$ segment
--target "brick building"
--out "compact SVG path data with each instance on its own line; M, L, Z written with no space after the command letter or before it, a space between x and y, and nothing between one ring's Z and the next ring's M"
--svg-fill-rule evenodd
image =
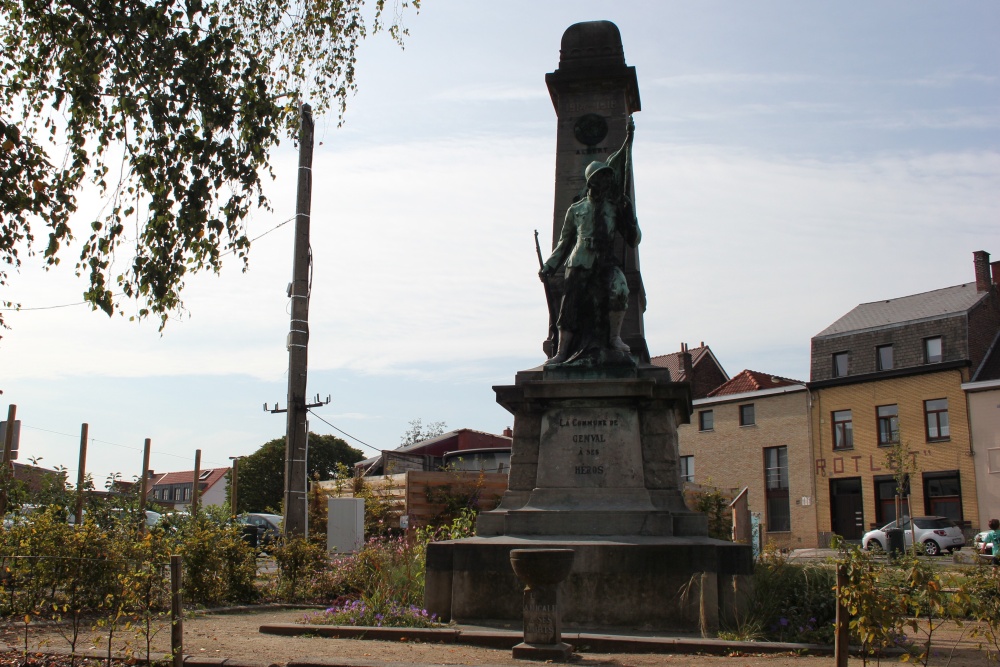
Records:
M987 357L973 375L972 381L963 385L968 402L980 521L979 528L984 528L989 518L1000 518L1000 334L998 334Z
M693 401L692 423L678 427L682 480L716 488L748 488L750 511L759 517L763 543L771 542L782 549L817 547L817 533L809 431L809 395L805 383L745 369L706 396Z
M729 377L709 347L702 342L695 348L688 348L687 344L683 343L679 352L654 357L650 359L653 365L669 369L672 381L677 382L691 382L692 398L697 399L705 397L713 390L728 381Z
M979 525L975 470L964 385L981 364L1000 330L1000 308L995 281L1000 263L990 265L988 252L974 252L974 282L908 296L858 305L812 339L811 370L811 421L818 524L821 544L835 533L852 540L859 539L863 532L895 518L895 481L885 455L898 443L909 449L916 472L909 478L910 507L903 507L904 514L940 514L971 526Z

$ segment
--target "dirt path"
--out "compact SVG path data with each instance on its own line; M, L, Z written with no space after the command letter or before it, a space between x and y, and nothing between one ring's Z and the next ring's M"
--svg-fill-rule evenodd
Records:
M281 610L234 614L198 615L184 620L184 645L186 654L209 658L226 658L244 661L283 663L312 658L350 660L362 665L383 663L450 665L529 665L534 663L512 660L510 651L451 644L435 644L406 641L395 642L267 635L257 632L262 624L298 622L306 612ZM598 654L583 652L574 663L581 665L692 665L698 667L829 667L834 660L829 656L757 655L716 656L698 655L676 655ZM977 649L978 640L960 639L961 631L950 629L940 633L930 664L954 667L982 667L988 664L986 653ZM68 649L67 640L54 627L29 627L29 641L32 647L43 651L54 648ZM171 631L166 627L154 637L154 651L168 651ZM22 647L23 637L14 628L8 628L2 635L3 642L15 648ZM94 632L87 632L80 647L89 648L95 639ZM851 658L850 667L861 667L863 660ZM145 643L130 638L134 650ZM959 646L948 663L948 657L957 641Z

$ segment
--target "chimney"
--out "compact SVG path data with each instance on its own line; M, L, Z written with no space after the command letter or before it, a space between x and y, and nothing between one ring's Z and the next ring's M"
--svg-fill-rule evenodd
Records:
M681 343L681 371L683 375L683 379L690 382L692 380L693 372L693 367L691 354L689 353L687 343Z
M1000 286L1000 261L995 261L990 264L992 271L992 281L994 285Z
M511 428L510 427L506 427L503 431L503 436L511 438L513 437L513 432Z
M973 253L977 292L982 292L989 291L992 282L990 274L990 256L988 252L980 250Z

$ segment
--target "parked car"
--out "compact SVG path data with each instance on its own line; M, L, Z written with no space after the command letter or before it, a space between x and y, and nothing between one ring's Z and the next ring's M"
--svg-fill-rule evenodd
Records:
M983 531L976 534L974 538L974 549L976 553L991 559L993 553L996 545L994 545L990 542L985 543L985 550L983 544L989 531Z
M45 511L43 506L26 504L17 509L11 511L6 514L3 519L3 528L9 528L18 525L29 523L32 515Z
M950 553L956 550L960 550L965 543L965 539L961 529L951 519L941 516L913 517L912 524L915 528L917 542L923 544L927 556L937 556L945 549ZM905 546L908 550L912 546L913 534L910 517L904 516L900 522L894 521L880 528L865 533L862 538L863 548L870 551L886 551L889 543L885 530L899 527L903 530Z
M241 515L237 517L237 521L246 526L253 526L257 528L257 546L264 551L281 535L281 523L284 518L278 515L262 513L250 513Z

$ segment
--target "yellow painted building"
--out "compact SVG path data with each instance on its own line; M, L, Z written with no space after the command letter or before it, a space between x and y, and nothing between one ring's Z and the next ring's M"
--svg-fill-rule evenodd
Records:
M968 376L968 367L929 372L925 370L910 375L823 388L813 391L811 412L817 519L821 542L827 542L834 532L848 539L859 539L864 532L894 520L896 479L886 457L897 443L910 452L909 510L902 513L912 515L945 515L973 527L979 525L975 462L971 449L965 395L961 386ZM948 427L945 435L939 425L946 417ZM842 437L849 428L850 437Z
M908 516L937 515L948 517L964 527L968 539L977 531L981 521L977 492L977 475L966 395L963 385L982 367L1000 332L1000 301L997 284L1000 263L990 264L988 252L974 252L975 282L898 298L860 304L814 337L811 342L810 417L819 540L822 545L835 533L849 540L859 540L864 532L896 519L896 480L885 456L897 445L909 451L909 505L901 510Z

